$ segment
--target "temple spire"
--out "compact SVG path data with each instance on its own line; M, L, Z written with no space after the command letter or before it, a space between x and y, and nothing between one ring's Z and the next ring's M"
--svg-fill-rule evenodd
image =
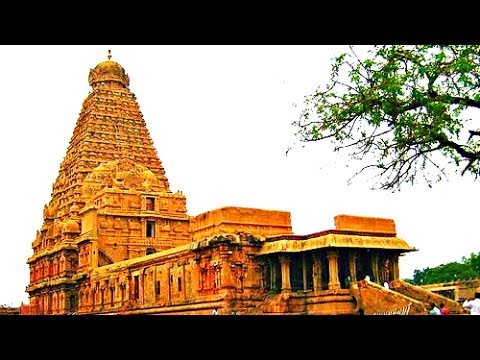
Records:
M111 51L112 50L108 49L108 56L107 54L108 60L111 60L112 54L111 56Z

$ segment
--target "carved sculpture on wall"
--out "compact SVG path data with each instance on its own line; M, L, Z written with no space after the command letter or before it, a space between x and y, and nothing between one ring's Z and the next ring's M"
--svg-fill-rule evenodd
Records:
M244 277L245 269L243 268L243 264L239 263L238 263L234 265L233 271L235 282L236 289L240 291L243 291L244 281Z
M199 289L201 290L207 287L207 271L206 267L202 266L201 266L199 270L200 271L199 284Z
M54 217L53 210L50 205L45 204L44 206L43 215L44 219L48 219Z
M60 234L61 229L62 225L59 220L60 219L55 219L53 226L52 232L53 232L52 234L54 237Z
M384 282L389 282L390 280L390 272L389 268L390 266L390 262L388 258L384 258L383 261L381 271L381 281Z
M211 268L213 272L213 287L216 289L220 288L222 284L221 283L221 265L216 261L212 263Z

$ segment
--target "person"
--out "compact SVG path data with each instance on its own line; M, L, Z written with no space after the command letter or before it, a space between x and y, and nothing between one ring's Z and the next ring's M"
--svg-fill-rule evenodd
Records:
M440 309L441 315L449 315L450 313L449 309L442 301L439 306L440 306Z
M386 282L390 281L389 261L389 259L384 259L382 269L382 273L381 275L385 283Z
M476 291L473 300L467 300L463 303L463 307L469 309L470 309L470 314L473 315L480 315L480 291Z
M441 315L441 311L440 310L433 301L431 304L430 302L430 308L431 308L429 312L429 315Z
M387 289L389 289L389 284L386 280L384 283L384 287Z
M212 312L212 315L219 315L218 308L214 308Z

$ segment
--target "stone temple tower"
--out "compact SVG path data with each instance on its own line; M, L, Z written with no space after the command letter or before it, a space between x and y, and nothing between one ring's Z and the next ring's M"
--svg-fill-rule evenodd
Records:
M75 309L78 302L77 279L87 276L89 269L167 249L190 241L188 217L186 213L186 199L182 193L171 193L166 176L134 94L129 90L129 77L121 65L111 60L110 50L107 59L89 71L88 79L91 89L84 102L68 147L52 189L51 200L44 208L43 223L32 244L33 254L27 261L30 268L30 282L27 288L33 313L43 314L66 313Z

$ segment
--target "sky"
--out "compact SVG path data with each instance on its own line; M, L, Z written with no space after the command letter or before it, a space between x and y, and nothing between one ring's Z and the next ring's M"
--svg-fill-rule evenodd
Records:
M290 211L293 233L302 235L334 228L334 216L344 214L391 218L396 222L397 236L418 250L400 257L400 278L411 278L414 271L455 261L480 251L477 232L478 214L475 208L480 202L479 185L470 178L457 176L429 188L424 184L406 186L396 193L370 189L372 183L362 180L348 184L352 171L347 157L333 152L330 144L314 142L299 147L292 122L298 119L304 98L329 79L331 59L349 48L345 45L284 45L218 45L214 46L154 45L139 46L101 45L12 46L2 45L0 49L0 76L1 125L0 157L2 169L0 177L0 305L15 306L28 302L29 269L26 261L33 253L31 245L43 221L43 207L50 201L52 188L69 143L84 100L89 93L88 74L99 62L106 60L108 49L112 51L112 59L123 66L130 78L130 89L135 95L173 192L182 191L187 198L187 212L191 216L224 206L237 206Z

